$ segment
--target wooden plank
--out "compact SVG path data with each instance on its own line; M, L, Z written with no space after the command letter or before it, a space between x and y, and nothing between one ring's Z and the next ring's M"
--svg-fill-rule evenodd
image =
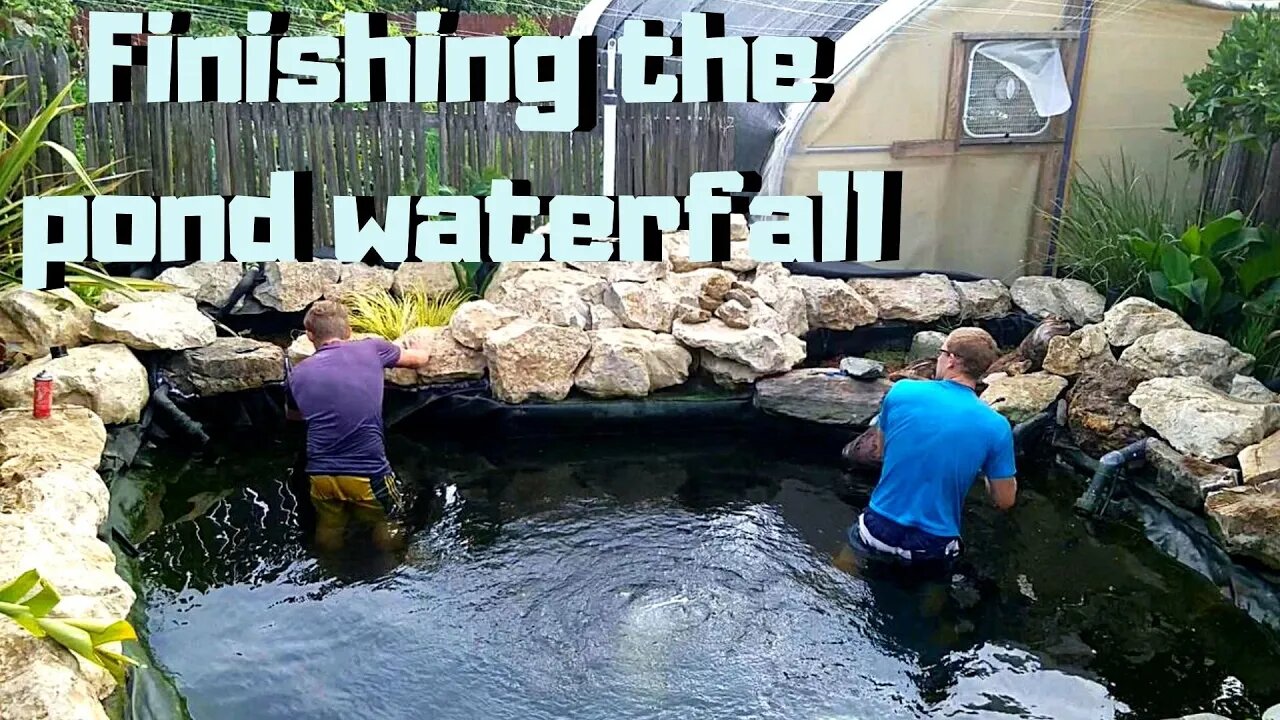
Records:
M890 147L890 156L895 159L946 157L958 155L987 156L1009 154L1041 154L1061 146L1059 141L1032 142L1028 143L1009 143L986 145L959 146L952 140L895 141Z
M970 42L1016 40L1073 40L1079 37L1079 32L1069 31L986 31L982 32L961 32L956 34L961 40Z
M944 111L942 139L953 140L959 137L963 107L963 100L965 96L968 59L963 33L955 33L952 37L952 43L947 96Z

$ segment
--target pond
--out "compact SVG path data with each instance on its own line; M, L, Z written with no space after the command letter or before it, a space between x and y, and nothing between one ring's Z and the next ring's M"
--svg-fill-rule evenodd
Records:
M388 452L403 478L437 488L406 550L387 556L356 537L338 554L319 554L310 543L307 516L287 481L299 444L296 437L229 449L198 459L154 453L143 474L169 488L152 508L156 530L142 545L140 576L153 655L175 681L196 720L367 718L665 718L691 720L706 718L1167 718L1207 710L1242 717L1280 701L1280 644L1190 571L1157 552L1135 528L1093 524L1070 513L1082 481L1048 462L1024 460L1020 505L1006 516L988 507L976 488L965 519L969 559L951 586L907 586L883 577L845 574L831 562L875 478L843 474L826 444L743 434L510 441L486 450L440 439L392 434Z

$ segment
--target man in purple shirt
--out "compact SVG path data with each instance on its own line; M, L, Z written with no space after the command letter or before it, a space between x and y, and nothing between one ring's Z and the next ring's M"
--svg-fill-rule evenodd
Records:
M423 350L403 348L380 338L352 341L347 309L336 301L315 302L304 317L304 326L316 352L291 371L287 387L291 405L290 418L305 420L307 427L307 461L305 470L309 478L310 494L317 513L316 542L319 547L330 549L341 545L349 516L372 525L374 541L386 550L398 546L403 537L388 520L397 521L405 509L401 489L386 457L382 413L385 369L395 367L417 368L428 362L428 354Z

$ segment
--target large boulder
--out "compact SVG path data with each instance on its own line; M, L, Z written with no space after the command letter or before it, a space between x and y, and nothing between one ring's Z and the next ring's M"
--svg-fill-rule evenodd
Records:
M842 425L864 425L879 411L882 399L892 385L887 379L867 381L857 380L836 369L806 368L759 380L755 389L755 405L763 411L825 424Z
M1191 326L1176 313L1142 297L1131 297L1121 301L1105 312L1102 324L1108 341L1111 345L1122 348L1127 347L1143 336L1167 329L1190 330Z
M1280 479L1280 431L1272 434L1261 442L1247 447L1240 452L1237 459L1241 469L1243 484L1254 485Z
M342 300L353 295L391 291L394 280L394 270L380 266L370 266L363 263L342 264L337 284L329 286L325 291L324 298L331 300Z
M1043 363L1043 369L1054 374L1070 378L1077 376L1087 368L1099 362L1114 365L1115 356L1111 352L1103 325L1095 324L1083 327L1065 336L1060 335L1050 338L1047 351Z
M0 506L4 513L18 514L34 519L46 521L71 533L94 538L107 514L110 500L107 486L92 467L81 462L44 460L34 462L27 456L18 456L0 464Z
M574 380L576 387L589 395L600 398L643 397L657 390L680 384L687 381L693 356L671 336L642 329L620 328L594 331L589 333L592 345L586 359L578 369Z
M106 443L106 430L102 420L89 409L78 406L55 406L49 418L35 419L29 408L13 408L0 411L0 464L19 458L26 464L41 462L66 462L80 464L93 469L98 468Z
M277 345L244 337L227 337L217 339L207 346L176 354L166 364L166 374L178 390L189 395L210 396L255 389L284 379L285 350Z
M3 718L51 720L65 718L77 720L109 720L97 688L80 672L77 657L54 641L36 638L17 624L6 619L0 626L0 674L5 680L0 686L0 705L4 710ZM6 582L13 578L5 577L2 581Z
M877 311L875 306L856 292L846 283L836 279L807 276L792 275L791 280L802 292L806 303L807 315L807 324L809 328L840 330L852 330L858 327L874 324L877 318Z
M712 268L721 268L723 261L700 260L696 261L690 259L690 240L688 231L681 230L676 232L666 233L662 236L662 241L664 256L664 262L671 273L684 273L699 269ZM731 253L731 259L735 255Z
M668 266L662 261L593 261L591 262L566 262L568 267L600 277L609 283L625 282L638 283L643 283L664 278L668 272Z
M600 277L576 270L530 270L503 284L503 291L496 303L537 322L585 330L591 326L591 308L593 304L601 304L608 283Z
M886 373L886 368L884 364L878 361L866 358L852 357L847 357L840 360L839 367L842 372L856 379L863 380L870 380L885 377Z
M417 369L417 383L426 384L483 378L486 370L486 361L483 353L456 342L451 327L422 327L410 331L394 342L401 347L426 350L429 355L428 363Z
M484 353L489 365L491 386L496 397L506 403L521 403L531 399L562 401L572 389L576 370L591 348L592 342L586 332L577 328L541 323L521 318L490 334L484 343Z
M334 260L319 259L309 262L270 262L266 264L263 281L253 291L253 298L264 307L280 312L292 313L304 310L313 303L331 293L340 280L342 273L342 264Z
M1076 445L1089 454L1096 457L1124 447L1149 435L1143 427L1138 409L1129 402L1129 398L1145 378L1135 371L1115 363L1100 362L1085 368L1067 395L1067 419L1069 432ZM1045 369L1050 369L1047 360Z
M1174 377L1200 377L1224 391L1229 388L1234 377L1252 367L1256 358L1235 348L1224 339L1191 330L1167 329L1141 336L1120 355L1120 362L1144 374L1149 378Z
M57 359L46 356L0 375L0 407L21 408L30 414L34 387L34 377L46 368L53 377L53 404L82 406L90 409L109 425L137 422L150 397L147 370L126 346L121 344L96 344L68 349L68 355Z
M936 359L941 354L941 350L947 339L947 334L935 331L924 331L914 334L906 359L908 364L921 360Z
M810 309L808 297L803 289L803 280L798 281L785 267L778 263L760 263L757 268L753 278L747 287L783 318L790 333L798 337L804 336L810 330L809 317Z
M1275 570L1280 570L1280 482L1274 481L1265 484L1232 488L1212 493L1205 500L1205 510L1211 522L1211 526L1232 554L1257 560Z
M1164 442L1152 438L1147 445L1146 459L1154 471L1156 489L1173 502L1195 512L1201 512L1208 493L1237 486L1240 478L1239 471L1179 453Z
M1044 372L1037 372L1013 377L992 377L987 382L987 389L981 394L981 399L1013 423L1019 423L1029 419L1049 408L1058 398L1067 387L1067 379Z
M744 365L761 374L774 374L787 371L805 359L806 355L804 342L793 336L784 336L775 331L759 327L733 328L718 319L714 318L705 323L689 323L678 320L673 326L673 334L678 341L691 348L704 349L715 355Z
M1178 451L1212 461L1236 454L1250 445L1258 443L1280 427L1280 404L1253 403L1232 398L1200 377L1154 378L1141 383L1130 397L1129 402L1140 409L1142 422L1153 429Z
M877 308L877 315L879 320L898 320L926 324L948 317L954 317L961 314L960 296L951 280L944 275L934 274L923 274L916 276L892 279L878 278L856 278L848 281L851 287Z
M1009 290L1000 280L984 279L983 280L964 282L955 282L954 285L960 298L961 318L968 320L994 319L1010 314L1012 309L1012 298Z
M11 351L19 350L32 357L47 353L50 347L59 346L73 347L79 345L92 320L93 310L76 295L65 288L46 292L35 292L15 287L0 293L0 345L8 344Z
M590 330L612 329L626 327L620 317L612 310L602 304L592 304L590 310Z
M699 367L719 386L728 389L737 389L754 383L764 375L755 371L750 367L734 361L719 357L705 350L697 350Z
M476 350L481 350L487 335L520 317L518 313L485 300L474 300L460 305L453 313L449 324L453 339L466 347Z
M452 262L405 262L400 264L393 274L391 289L394 294L401 296L413 292L423 293L429 295L442 295L459 289L458 277Z
M666 333L670 333L679 305L678 297L670 284L659 280L645 282L614 282L605 291L603 297L603 307L612 313L624 327ZM604 317L596 311L591 317L593 328L596 319Z
M1015 280L1010 287L1013 302L1026 313L1039 318L1056 317L1065 318L1079 326L1102 322L1106 303L1105 298L1087 282L1074 279L1061 279L1043 276L1024 276Z
M484 292L484 299L497 304L505 294L505 286L512 282L525 273L536 270L564 270L569 269L565 263L557 261L511 261L500 263L493 273Z
M246 266L239 262L195 262L188 265L168 268L157 276L156 280L173 286L178 292L201 303L220 308L229 301L234 290L246 272ZM248 297L237 302L236 310L243 305Z
M134 349L148 351L160 350L177 351L205 347L217 339L217 328L213 321L200 311L196 301L178 294L165 293L140 301L123 304L108 312L96 312L88 334L96 341L102 343L120 343Z

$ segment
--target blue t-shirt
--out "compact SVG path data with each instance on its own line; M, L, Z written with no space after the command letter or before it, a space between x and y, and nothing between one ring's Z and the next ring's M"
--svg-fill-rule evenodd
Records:
M980 472L990 479L1014 478L1016 472L1012 431L1008 421L979 398L974 390L949 380L897 380L883 400L878 423L885 440L881 478L870 499L871 510L897 523L943 537L959 537L964 500Z
M290 373L288 389L294 403L307 422L307 472L314 474L360 475L372 476L386 474L391 469L385 454L382 409L386 368L393 367L400 359L400 347L383 339L366 339L325 345L317 349L314 355L299 363Z

